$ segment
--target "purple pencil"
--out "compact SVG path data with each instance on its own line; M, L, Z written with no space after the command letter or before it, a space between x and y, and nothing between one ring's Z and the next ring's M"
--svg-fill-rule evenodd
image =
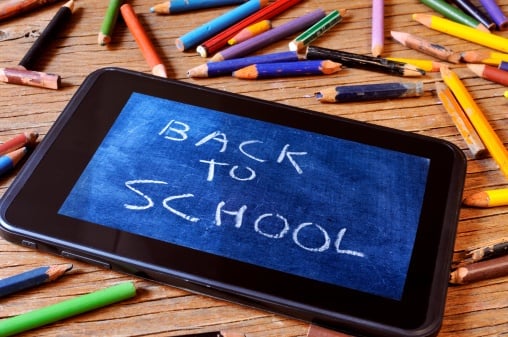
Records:
M210 62L215 62L244 56L254 52L270 44L283 39L290 35L291 35L308 28L326 16L326 14L322 8L314 11L281 25L236 45L234 45L222 51L215 54L210 60Z
M384 47L384 0L372 0L372 22L371 49L373 56L377 57L381 55L383 51Z
M494 0L480 0L481 3L491 18L496 24L497 28L500 30L504 30L508 28L508 18L506 17L501 9Z

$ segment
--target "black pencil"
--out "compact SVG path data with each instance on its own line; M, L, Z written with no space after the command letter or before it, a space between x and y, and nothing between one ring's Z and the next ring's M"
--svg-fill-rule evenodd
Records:
M420 76L425 75L425 71L412 65L401 62L389 60L384 58L370 56L346 52L338 50L330 49L314 46L308 46L305 55L306 59L329 60L340 63L345 67L358 68L381 72L393 75L402 76Z
M422 96L423 90L423 82L409 82L405 83L397 82L393 83L387 83L352 85L339 86L326 88L316 93L315 96L319 101L329 103L335 103L361 101L387 99Z
M57 265L41 267L31 270L0 280L0 298L38 285L56 280L66 272L72 269L73 265L71 264L64 264L62 265Z
M35 70L34 66L48 45L61 30L66 22L69 21L72 15L74 7L74 0L70 0L61 7L28 51L20 62L19 65L29 70Z

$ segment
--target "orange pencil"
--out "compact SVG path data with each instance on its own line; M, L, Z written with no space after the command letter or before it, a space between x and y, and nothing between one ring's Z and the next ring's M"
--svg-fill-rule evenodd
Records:
M34 145L36 140L38 137L38 133L34 131L30 131L19 134L12 138L1 144L0 145L0 156L14 151L22 147L28 146L29 147Z
M145 31L131 5L129 4L125 4L120 7L120 9L122 16L126 24L137 43L142 53L150 67L154 75L167 78L167 73L164 65L156 50Z

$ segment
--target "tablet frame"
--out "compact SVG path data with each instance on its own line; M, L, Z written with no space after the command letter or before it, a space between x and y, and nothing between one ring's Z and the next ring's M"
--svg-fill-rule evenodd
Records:
M95 72L86 79L2 198L0 206L0 233L7 240L30 247L76 259L205 294L287 315L337 330L371 336L435 336L441 324L465 175L466 160L464 154L454 144L438 139L239 95L195 85L116 68L105 68ZM173 100L340 138L430 158L429 179L405 290L401 302L330 285L174 245L59 215L57 211L119 114L132 92ZM312 295L299 289L312 289ZM178 257L168 262L167 255Z

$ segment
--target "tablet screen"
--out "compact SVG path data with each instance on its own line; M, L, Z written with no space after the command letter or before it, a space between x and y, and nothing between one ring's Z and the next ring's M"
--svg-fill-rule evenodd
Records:
M402 298L422 209L430 162L428 158L226 113L203 107L133 92L114 123L61 206L59 214L274 270L395 300Z

